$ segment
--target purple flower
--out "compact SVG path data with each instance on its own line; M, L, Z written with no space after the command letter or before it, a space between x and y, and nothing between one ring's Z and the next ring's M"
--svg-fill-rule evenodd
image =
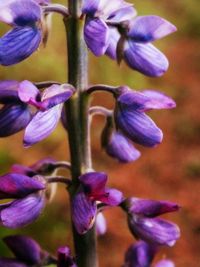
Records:
M129 20L135 16L136 12L132 5L132 4L126 2L122 0L94 0L96 1L90 0L85 0L83 6L82 11L86 16L86 20L84 28L84 36L86 43L88 47L94 54L94 55L99 56L104 55L106 51L111 49L110 46L112 46L112 26L109 26L109 23L113 23L115 22L119 23L126 20Z
M156 252L156 247L149 244L143 241L140 241L135 244L131 245L128 249L125 255L125 262L123 266L124 267L150 267L151 264L153 260L154 256Z
M95 172L91 172L80 176L79 179L81 183L79 190L75 196L72 201L72 219L76 228L77 232L80 234L84 234L93 226L97 212L97 201L105 204L109 206L115 206L119 205L122 201L123 197L121 192L115 189L106 188L107 176L105 173Z
M71 252L69 248L67 247L60 247L57 252L58 258L57 267L77 267L77 265L75 263L74 259L71 255Z
M128 221L129 227L134 236L143 240L150 243L157 245L164 245L173 246L178 238L180 237L180 231L177 225L170 222L166 220L160 219L155 217L168 212L176 211L179 209L179 205L166 201L160 201L148 200L135 198L131 198L125 201L126 208L128 215Z
M105 149L106 153L112 157L117 159L121 162L125 163L137 160L140 156L141 155L139 151L135 148L129 139L122 133L118 130L115 129L114 122L113 122L111 117L108 117L107 120L106 124L102 133L101 140L101 144L104 149Z
M40 7L37 3L37 1L29 0L31 1L21 0L11 0L7 1L1 1L0 8L0 21L4 22L12 26L14 28L8 32L0 38L0 64L6 66L15 64L29 57L32 53L36 51L40 44L42 39L42 33L41 24L42 12Z
M145 114L145 111L148 111L152 109L170 109L175 107L176 105L172 99L160 92L155 91L151 90L147 90L140 92L133 91L127 87L121 87L121 93L117 97L115 112L115 120L117 128L121 130L130 140L141 145L149 147L153 147L157 145L162 142L163 135L162 131L158 128L151 118Z
M26 225L31 223L37 219L43 209L45 205L45 197L44 190L46 189L46 185L45 181L42 176L33 176L32 178L22 174L14 173L9 173L0 177L0 199L7 199L11 198L15 200L2 204L0 204L0 224L9 228L15 228L22 227Z

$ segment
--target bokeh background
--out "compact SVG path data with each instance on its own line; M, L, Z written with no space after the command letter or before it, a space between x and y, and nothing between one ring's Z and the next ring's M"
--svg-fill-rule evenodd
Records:
M126 84L135 89L153 88L164 91L176 100L178 106L175 110L151 112L151 116L164 131L164 142L155 149L139 148L143 154L138 161L128 164L120 164L107 156L101 149L99 139L105 120L101 117L94 118L92 132L92 150L95 170L108 172L110 186L119 188L128 196L135 196L146 198L169 200L179 203L182 207L181 211L176 214L171 214L165 217L179 224L182 234L174 248L163 248L157 258L168 257L175 261L177 267L200 267L200 152L199 142L200 132L200 114L199 110L200 78L200 29L199 0L142 0L135 0L134 3L140 15L154 14L162 16L169 20L177 26L178 32L158 42L157 47L164 51L170 62L169 71L161 78L148 78L131 70L124 64L119 67L112 61L106 57L96 58L90 54L90 84L101 83L116 85ZM67 81L65 34L62 19L56 14L53 18L52 32L46 49L42 48L27 60L15 66L9 67L0 67L0 80L8 79L40 81L45 80L57 80L63 82ZM0 227L0 238L10 234L19 233L27 234L39 241L42 247L54 253L59 245L72 244L70 226L68 198L63 188L59 187L58 192L53 202L47 206L41 217L33 224L20 230L10 230ZM23 132L0 141L0 174L8 172L11 165L16 162L28 165L46 156L50 156L59 160L69 159L66 134L60 125L53 134L43 141L29 149L23 149L22 142ZM125 250L134 240L127 228L126 218L123 212L116 208L105 212L108 226L108 231L106 235L99 238L100 267L116 267L122 264ZM93 104L102 104L109 108L113 106L113 100L105 94L99 94L93 96ZM8 250L0 240L0 255L9 255ZM0 29L1 35L8 29L1 24Z

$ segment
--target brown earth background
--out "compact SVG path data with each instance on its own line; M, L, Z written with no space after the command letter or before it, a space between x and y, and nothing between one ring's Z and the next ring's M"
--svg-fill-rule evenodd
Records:
M156 148L150 149L139 147L142 152L141 158L134 163L122 165L108 157L101 149L99 140L104 121L100 116L94 119L92 130L92 148L94 167L97 171L105 171L109 176L109 186L120 188L126 196L133 196L161 200L169 200L179 203L183 208L176 214L170 214L165 217L177 223L181 229L181 238L173 248L163 248L157 258L168 257L175 261L177 267L200 267L200 152L200 114L199 110L200 74L200 27L199 0L142 0L134 0L139 15L153 14L162 16L178 26L178 32L160 41L156 44L167 56L170 62L170 67L167 73L161 78L148 78L131 70L124 64L119 67L112 61L106 57L96 58L90 54L90 84L101 83L116 85L128 84L131 88L138 89L151 88L164 91L175 99L178 107L174 110L151 112L151 115L164 132L164 142ZM42 48L27 60L15 66L9 67L0 67L0 80L8 79L40 81L45 80L57 80L63 82L67 81L65 37L62 21L56 14L53 19L52 32L46 49ZM63 188L60 187L53 202L47 206L41 217L33 224L20 230L10 230L0 227L0 238L10 234L21 233L30 235L34 238L46 249L54 253L58 246L68 244L72 247L72 239L70 230L69 207L68 199ZM29 149L24 149L22 145L23 132L0 141L0 174L7 172L13 163L31 164L44 157L50 156L60 160L69 159L66 135L61 125L47 139ZM121 210L116 208L105 211L108 227L106 235L99 238L99 245L100 267L113 267L122 266L124 253L128 246L135 241L127 229L126 217ZM93 104L102 104L109 108L113 106L113 100L105 94L98 94L93 97ZM7 249L0 240L0 256L10 255ZM1 35L7 29L1 23L0 28Z

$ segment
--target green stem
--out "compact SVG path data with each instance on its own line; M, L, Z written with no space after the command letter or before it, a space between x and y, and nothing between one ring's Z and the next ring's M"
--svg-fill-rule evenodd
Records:
M88 85L88 55L86 46L84 41L83 32L84 21L80 19L81 12L82 0L68 0L68 4L70 16L68 19L64 19L67 35L68 61L68 82L76 88L76 92L70 100L65 105L68 127L68 134L71 162L72 185L70 188L70 197L72 200L75 195L79 185L79 176L91 169L90 133L89 132L89 96L84 93ZM98 267L96 247L96 234L95 227L83 235L79 235L73 224L73 232L75 252L77 261L78 267Z

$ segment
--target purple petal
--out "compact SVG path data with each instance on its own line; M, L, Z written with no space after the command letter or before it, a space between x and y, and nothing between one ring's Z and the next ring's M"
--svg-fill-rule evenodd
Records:
M105 127L103 132L102 135L102 147L106 150L107 154L114 158L118 159L121 162L125 163L137 160L140 156L141 155L140 153L124 135L118 131L113 130Z
M13 29L7 33L1 38L0 39L0 64L6 66L15 64L20 62L28 57L34 52L37 50L41 41L41 30L37 28L26 26L28 27L17 27Z
M10 169L12 173L25 175L28 176L30 177L28 178L35 176L33 175L37 175L37 172L31 168L20 164L15 164L11 166L11 169Z
M143 199L135 198L131 198L129 199L128 200L128 209L130 213L132 213L145 216L148 217L154 217L165 213L177 211L179 208L180 207L176 204L168 201L159 201Z
M165 220L160 219L142 218L144 217L134 216L129 216L129 227L132 233L138 238L156 245L162 245L173 246L175 243L177 239L179 239L180 235L180 231L177 225Z
M28 264L32 265L39 264L41 260L41 249L38 243L32 239L26 236L19 235L15 235L13 236L9 236L4 238L3 240L9 248L14 254L18 260L25 262Z
M120 190L114 189L109 189L107 188L103 196L99 196L98 199L100 201L103 203L104 203L110 206L118 206L123 200L123 196L122 192L118 191Z
M4 81L0 81L0 91L3 90L17 90L19 83L18 81L14 80L2 80Z
M104 216L102 212L99 212L96 217L96 222L95 227L96 225L96 231L98 235L104 235L106 233L107 227L106 221Z
M19 85L18 91L18 95L21 101L27 103L29 103L31 99L32 100L33 100L37 101L40 96L40 92L34 84L26 80L22 82Z
M147 243L143 241L140 241L130 246L125 255L125 266L136 267L149 267L151 263L153 260L155 253L156 252L155 247L151 246Z
M20 131L25 128L30 121L32 116L29 110L26 105L22 104L23 105L6 105L1 109L0 110L0 126L1 124L0 131L0 137L6 137L14 134Z
M111 18L115 16L117 12L127 7L132 7L132 4L128 3L123 0L109 0L111 1L104 0L100 0L98 8L98 10L103 17L108 19L111 20Z
M116 60L117 56L116 54L117 48L117 44L120 38L120 35L117 29L113 27L109 27L109 33L108 46L106 50L105 54L111 58L111 59Z
M53 85L45 90L42 95L42 100L41 107L45 110L49 109L68 100L73 94L74 92L74 87L70 85L66 84L62 84L64 85Z
M6 258L0 258L0 267L28 267L28 265L24 263L14 259Z
M27 197L20 200L13 201L10 205L10 206L4 209L0 212L0 220L2 224L6 227L15 229L16 228L23 227L33 222L38 218L44 207L45 203L44 197L36 194L32 194Z
M167 260L165 259L160 261L154 266L157 267L175 267L175 265L171 260Z
M115 118L117 126L118 127L123 131L126 136L134 142L143 145L143 146L152 147L161 143L163 136L162 132L156 125L151 118L146 115L145 113L137 111L133 109L127 108L122 106L120 109L116 111Z
M120 89L122 92L117 99L118 102L123 105L135 110L144 111L145 109L146 104L149 100L149 99L146 95L136 91L132 90L128 87L121 87Z
M91 173L87 173L80 176L79 179L83 185L84 191L89 197L93 197L96 200L99 196L100 195L104 195L105 193L105 185L107 181L107 176L105 173L101 172L89 172Z
M9 198L21 198L26 196L37 191L45 189L45 184L38 180L24 175L20 174L9 173L0 177L0 199Z
M83 0L83 4L82 13L90 15L94 15L98 8L98 7L100 0Z
M176 27L172 24L166 20L158 16L139 16L131 23L129 32L128 33L128 37L132 38L134 41L143 42L150 42L163 37L175 31L176 31Z
M95 202L90 200L85 194L84 192L78 192L80 193L76 194L72 201L72 219L74 223L76 230L79 234L83 234L85 233L90 229L91 229L94 223L96 214L97 212L97 208Z
M137 13L135 9L132 4L127 3L124 6L125 2L124 1L123 7L122 7L118 9L112 13L110 15L108 18L109 21L118 23L126 21L130 21L131 20L135 17Z
M57 267L77 267L77 266L74 261L72 255L71 257L71 252L69 248L67 247L60 247L57 252L58 258L58 260Z
M87 18L84 28L84 35L85 41L88 47L92 52L95 56L100 56L104 54L108 46L109 35L109 31L108 27L104 21L98 18L90 19L92 18Z
M28 147L42 140L52 133L52 132L56 127L59 121L61 115L62 105L58 105L48 110L43 112L41 111L37 112L36 114L26 128L24 138L24 147Z
M14 0L11 0L7 1L2 1L2 3L0 3L0 20L8 24L14 25L17 26L23 26L30 25L40 20L41 16L41 10L39 6L34 2L36 1L28 0L30 1L24 0L17 0L19 1Z
M152 90L145 90L141 92L150 99L145 104L145 111L152 109L168 109L175 108L176 106L176 104L174 100L166 95L164 93Z
M161 76L167 71L168 67L169 64L167 59L163 53L162 53L150 43L143 44L141 43L137 43L130 40L126 43L124 53L124 59L128 66L148 76L152 77L156 77Z

